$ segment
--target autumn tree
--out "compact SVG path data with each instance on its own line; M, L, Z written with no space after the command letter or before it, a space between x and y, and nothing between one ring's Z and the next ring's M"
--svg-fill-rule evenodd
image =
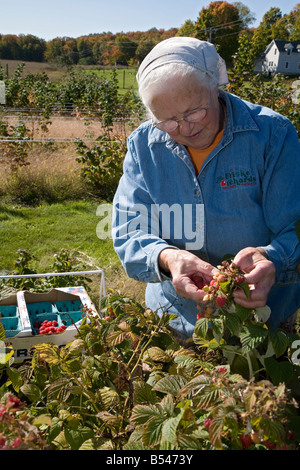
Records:
M212 42L226 62L231 62L232 55L235 53L238 47L238 39L240 31L246 27L247 25L244 18L246 17L245 12L249 12L245 6L244 17L243 19L242 10L243 3L238 2L237 6L224 1L216 1L210 3L208 7L203 7L195 24L196 32L196 37L200 39Z

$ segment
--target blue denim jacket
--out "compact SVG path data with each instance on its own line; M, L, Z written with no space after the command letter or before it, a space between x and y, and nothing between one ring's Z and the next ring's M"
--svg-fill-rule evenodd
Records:
M227 114L225 128L221 141L206 159L198 176L185 147L172 140L169 135L153 127L150 122L144 123L132 133L128 140L128 150L124 163L124 172L114 199L113 230L114 247L128 275L138 281L147 282L146 303L149 308L159 312L167 310L179 316L170 326L185 338L192 335L196 321L197 309L194 301L180 297L176 292L170 279L159 270L158 261L159 252L169 246L192 251L202 259L215 266L220 264L224 255L236 253L244 247L263 247L276 268L276 284L272 287L268 300L271 311L271 327L276 327L300 307L300 276L297 267L300 261L300 244L295 229L295 222L300 219L300 147L296 130L288 119L267 108L252 104L224 91L219 91L226 102ZM165 217L168 226L163 228Z

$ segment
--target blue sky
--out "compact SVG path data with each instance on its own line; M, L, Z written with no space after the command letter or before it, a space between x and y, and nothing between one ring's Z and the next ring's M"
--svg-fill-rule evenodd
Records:
M153 27L167 29L174 27L180 27L187 19L196 20L201 9L208 6L211 0L204 1L200 0L45 0L0 0L0 34L32 34L40 38L47 40L60 36L78 37L87 34L111 31L113 33L135 31L146 31ZM242 2L256 15L256 22L251 26L257 26L265 13L272 7L279 7L283 14L288 13L296 6L299 0L246 0Z

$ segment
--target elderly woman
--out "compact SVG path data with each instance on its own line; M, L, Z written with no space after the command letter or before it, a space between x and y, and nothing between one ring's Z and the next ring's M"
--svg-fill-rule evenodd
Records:
M208 284L225 255L231 254L236 264L244 271L246 280L252 287L249 299L240 289L235 292L235 301L246 307L254 308L268 304L271 309L270 325L273 329L293 314L300 305L300 276L297 269L300 259L300 245L295 229L295 222L300 219L300 148L296 130L288 119L264 107L247 102L219 88L228 82L225 64L212 44L192 38L175 37L164 41L155 46L141 64L137 75L140 96L152 118L141 125L128 139L128 150L124 163L124 172L114 199L113 241L115 249L128 275L135 279L146 283L146 305L154 311L177 313L177 318L169 325L184 338L191 337L197 317L197 306L206 294L194 281L196 275Z

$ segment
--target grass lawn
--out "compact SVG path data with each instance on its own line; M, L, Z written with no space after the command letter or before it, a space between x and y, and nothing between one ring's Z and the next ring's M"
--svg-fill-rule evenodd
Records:
M40 267L43 268L49 261L54 253L60 251L61 248L68 248L83 251L93 258L97 264L107 263L111 260L116 263L116 256L113 250L111 240L98 240L96 233L96 227L99 220L96 215L97 205L90 202L79 201L34 207L0 207L0 236L2 243L0 262L1 269L12 270L17 248L29 249L34 255L40 259Z
M49 272L49 267L53 262L53 255L63 249L79 251L82 256L78 257L83 261L83 265L87 259L89 265L84 270L97 269L104 269L107 288L111 288L131 295L134 293L137 300L142 301L145 286L127 278L113 248L112 240L109 238L101 240L97 237L96 228L101 218L96 215L97 203L84 201L74 201L50 205L44 204L37 207L28 207L0 206L0 237L1 241L0 252L0 271L13 271L18 249L22 248L30 251L38 260L30 263L30 267L40 273Z

